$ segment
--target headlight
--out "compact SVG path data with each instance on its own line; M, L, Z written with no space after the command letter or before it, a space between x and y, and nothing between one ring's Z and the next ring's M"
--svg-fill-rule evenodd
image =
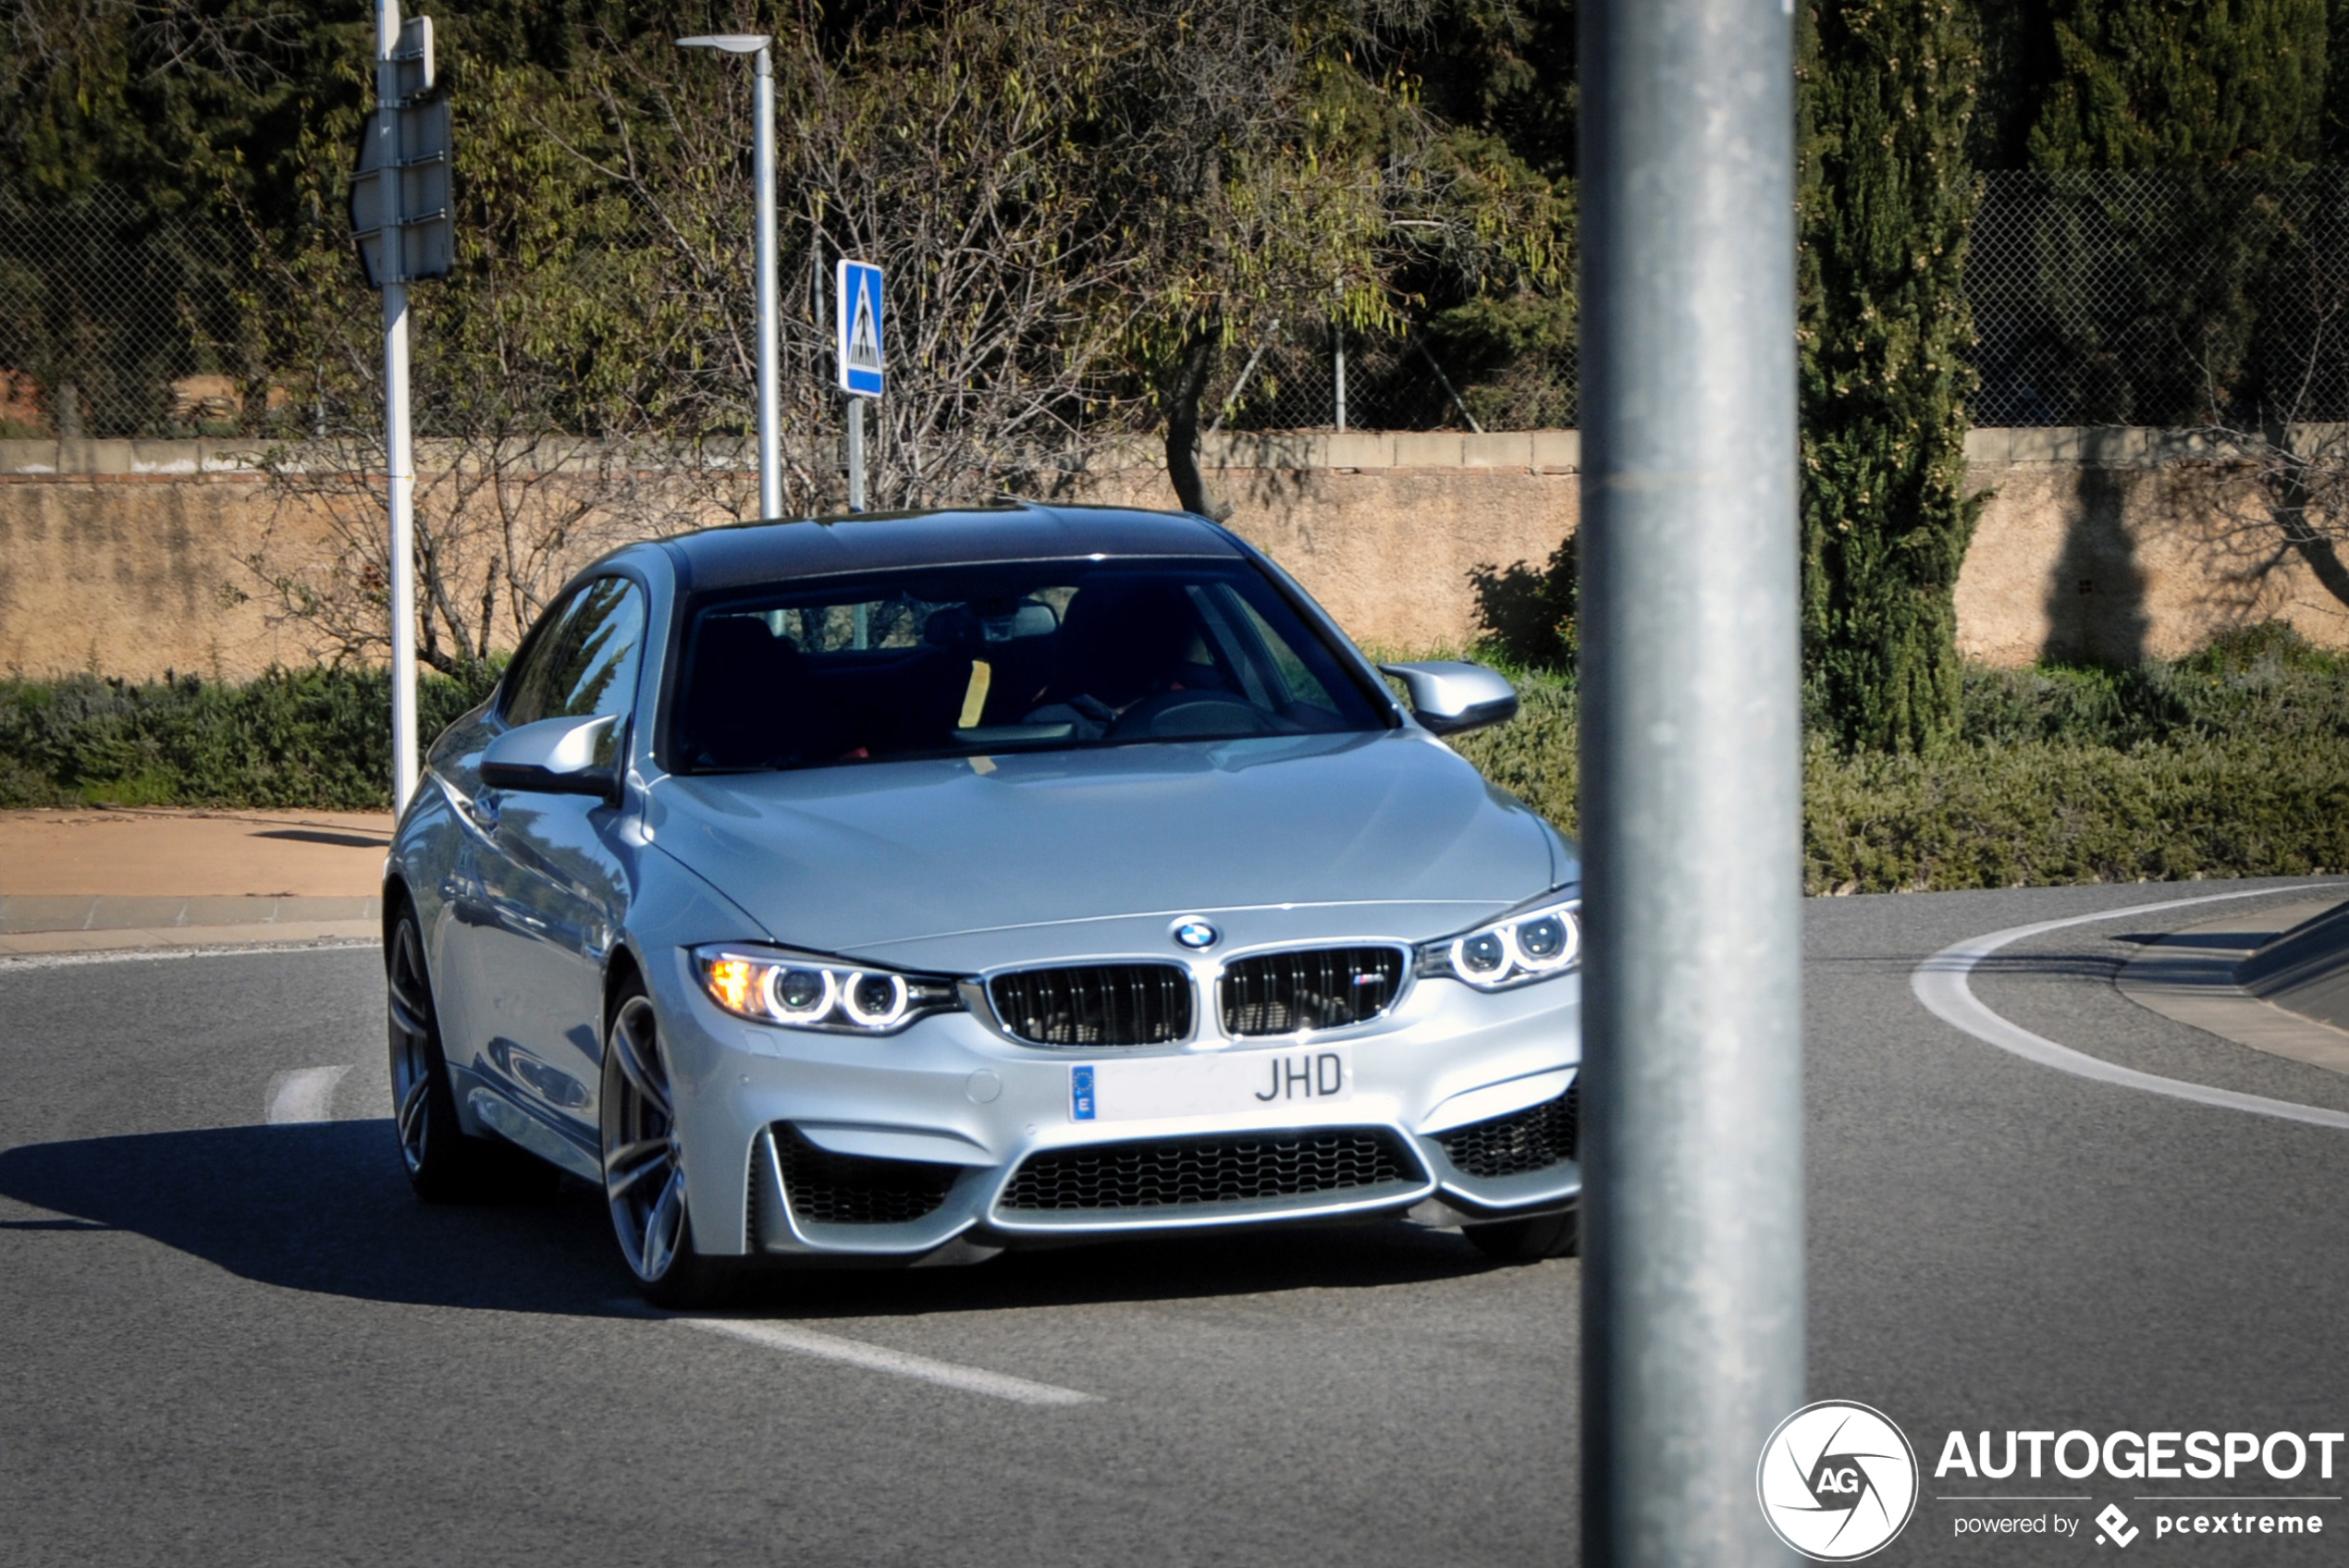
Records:
M1482 989L1494 990L1530 983L1575 969L1579 962L1580 935L1579 896L1532 907L1454 937L1419 945L1415 972L1420 975L1456 978Z
M705 991L721 1009L754 1022L841 1033L875 1035L893 1032L923 1016L962 1006L953 982L830 959L744 946L724 945L695 949L692 958Z

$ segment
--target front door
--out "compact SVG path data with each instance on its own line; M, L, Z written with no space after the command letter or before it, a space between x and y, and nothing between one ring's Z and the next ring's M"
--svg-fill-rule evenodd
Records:
M488 1006L474 1027L486 1035L476 1047L516 1098L592 1143L596 1135L600 1070L604 964L624 923L633 892L633 863L620 839L622 807L589 796L485 790L489 828L478 847L484 922L474 933ZM616 577L594 580L558 605L521 655L500 717L509 727L558 717L615 717L614 743L625 758L646 621L645 596L633 583Z

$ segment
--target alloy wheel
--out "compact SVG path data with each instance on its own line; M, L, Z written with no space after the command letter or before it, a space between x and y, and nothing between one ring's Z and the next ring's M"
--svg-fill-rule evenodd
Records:
M639 1280L650 1283L665 1280L677 1266L682 1252L689 1248L684 1177L668 1076L661 1055L656 1016L648 998L639 994L626 998L615 1012L608 1041L602 1132L605 1188L616 1235L625 1257Z
M434 1014L418 932L412 917L403 915L395 928L387 966L392 1077L396 1130L402 1156L412 1179L424 1172L439 1129L436 1126L434 1084L437 1067Z

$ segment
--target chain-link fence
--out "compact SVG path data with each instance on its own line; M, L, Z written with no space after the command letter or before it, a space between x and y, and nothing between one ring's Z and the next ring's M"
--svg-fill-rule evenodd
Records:
M1966 281L1975 333L1973 422L1983 426L2349 420L2349 169L1986 175ZM275 325L297 308L286 271L262 265L242 227L200 211L164 215L117 191L38 206L0 186L0 437L256 435L308 415L286 404L298 374L270 364ZM1422 326L1397 336L1345 331L1316 321L1285 326L1226 352L1201 413L1219 429L1431 429L1573 423L1571 346L1530 367L1469 363Z
M1340 429L1391 430L1469 429L1480 424L1461 389L1423 336L1354 333L1323 324L1281 329L1263 340L1228 351L1211 391L1207 411L1211 428L1243 430ZM1568 361L1544 367L1549 376L1569 388L1576 374L1569 349ZM1472 385L1467 389L1492 411L1495 402L1491 388Z
M192 436L297 433L311 423L305 368L270 365L273 350L282 357L286 323L313 307L285 267L265 264L249 230L215 215L158 216L127 195L104 190L72 202L35 204L0 186L0 438ZM1467 429L1478 423L1471 406L1506 423L1526 399L1503 377L1455 382L1423 333L1364 334L1314 322L1287 326L1226 352L1201 412L1214 429ZM1569 349L1564 361L1542 365L1536 423L1556 423L1571 405L1574 368ZM669 242L648 227L642 237L597 235L597 246L660 248ZM420 386L419 434L432 434L431 388ZM790 366L828 386L828 365ZM419 330L435 330L429 298Z
M261 361L262 324L271 307L250 245L227 223L200 212L162 214L118 192L103 189L67 203L34 206L0 186L0 436L181 436L239 433L269 400L268 377Z
M2210 421L2338 421L2349 414L2349 170L2330 167L2300 171L2220 170L1987 174L1972 237L1966 285L1977 341L1973 359L1980 380L1971 412L1976 425L2195 424Z

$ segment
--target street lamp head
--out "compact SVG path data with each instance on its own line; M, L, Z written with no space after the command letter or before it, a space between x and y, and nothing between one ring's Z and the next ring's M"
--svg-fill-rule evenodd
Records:
M686 37L676 40L680 48L707 48L732 54L753 54L768 47L771 42L769 35L720 34Z

